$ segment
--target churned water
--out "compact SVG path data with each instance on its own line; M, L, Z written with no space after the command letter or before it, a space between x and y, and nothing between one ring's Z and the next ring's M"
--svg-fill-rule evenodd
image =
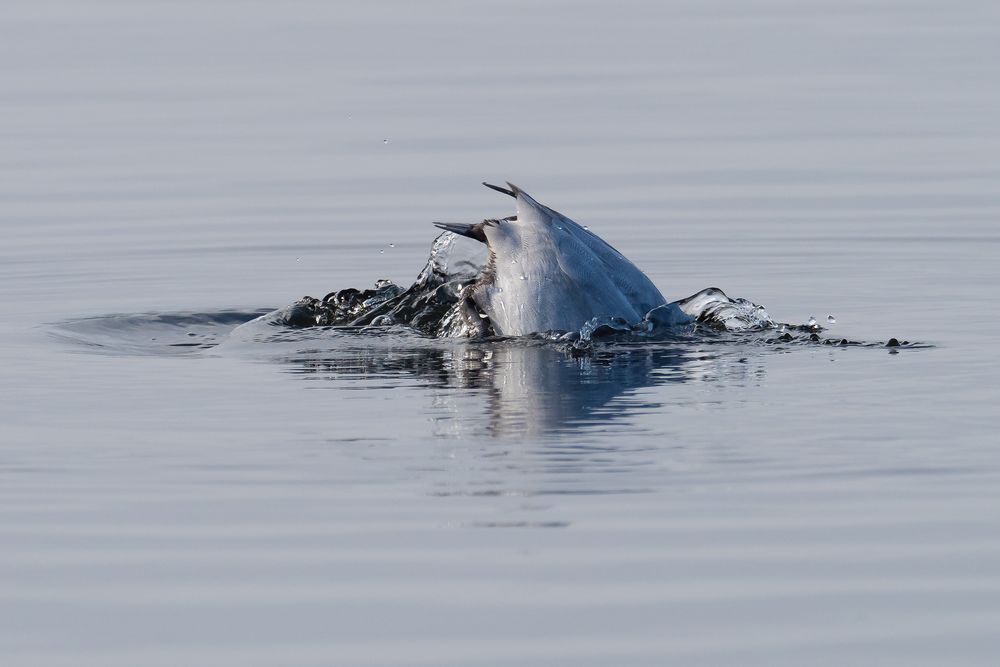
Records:
M119 2L8 2L0 19L0 307L0 651L5 665L330 665L995 664L1000 645L1000 459L995 431L1000 373L996 268L1000 243L1000 11L990 2L521 3ZM752 340L682 339L608 346L582 356L533 340L486 343L426 338L390 328L364 334L318 327L265 338L230 335L239 324L302 297L389 279L409 285L427 257L437 220L470 222L511 213L511 203L477 183L510 180L608 240L646 272L670 300L713 286L764 305L776 321L818 324L831 339L914 341L918 348L767 344Z

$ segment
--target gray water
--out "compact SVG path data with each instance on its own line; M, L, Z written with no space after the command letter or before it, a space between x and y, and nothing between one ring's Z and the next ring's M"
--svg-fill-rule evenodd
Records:
M817 2L537 3L91 2L7 2L0 17L0 481L0 651L4 665L697 665L996 664L1000 643L1000 466L994 429L1000 372L996 265L1000 243L1000 12L992 2ZM528 342L428 341L398 330L363 336L321 328L266 342L230 338L237 323L299 297L388 278L408 285L427 258L435 220L465 222L512 213L511 202L477 183L510 180L607 239L646 272L670 300L712 285L762 304L780 322L819 321L830 337L876 342L896 337L927 345L917 349L682 342L630 346L582 358Z

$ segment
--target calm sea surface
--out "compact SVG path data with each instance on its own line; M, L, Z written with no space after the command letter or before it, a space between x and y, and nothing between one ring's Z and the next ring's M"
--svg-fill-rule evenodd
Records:
M1000 10L994 2L504 2L58 2L6 2L0 22L0 647L4 666L317 665L994 665L1000 657L1000 354ZM427 258L435 220L473 221L512 213L510 201L478 184L511 180L614 243L675 300L712 285L763 304L776 319L799 324L814 316L832 337L875 342L893 337L928 344L918 349L694 343L645 345L578 360L541 344L429 341L399 331L363 336L320 330L265 343L231 337L233 327L263 310L385 277L408 285Z

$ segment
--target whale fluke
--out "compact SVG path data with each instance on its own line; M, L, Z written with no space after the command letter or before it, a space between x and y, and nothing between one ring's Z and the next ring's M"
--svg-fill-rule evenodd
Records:
M516 199L516 214L499 220L487 220L474 225L437 224L439 228L484 242L489 250L488 260L476 281L467 287L467 295L483 319L487 319L495 335L521 335L552 330L575 331L595 316L615 316L637 324L650 309L664 304L666 300L651 281L632 263L602 239L565 216L538 202L519 187L507 181L507 188L483 182L488 187Z

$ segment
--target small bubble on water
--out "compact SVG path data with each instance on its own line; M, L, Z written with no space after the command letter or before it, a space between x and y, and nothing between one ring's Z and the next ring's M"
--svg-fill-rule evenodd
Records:
M811 327L816 325L817 321L814 316L810 316L810 317L807 322L807 326Z
M836 322L836 318L832 315L828 315L827 318L827 322L831 324L837 323Z

